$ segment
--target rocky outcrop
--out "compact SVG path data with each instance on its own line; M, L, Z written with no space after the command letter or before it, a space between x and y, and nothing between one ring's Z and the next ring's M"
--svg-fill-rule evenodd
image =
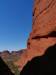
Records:
M44 55L35 57L30 61L28 61L28 62L24 67L20 74L21 75L45 75L46 73L46 75L50 74L50 75L55 73L56 75L56 45L52 45L54 46L49 47L46 51Z
M27 43L27 49L23 54L18 62L16 62L17 66L18 64L20 68L21 71L23 67L27 62L28 61L32 59L34 57L43 55L47 49L49 47L55 44L56 42L56 0L34 0L33 14L32 27L32 31L29 36Z

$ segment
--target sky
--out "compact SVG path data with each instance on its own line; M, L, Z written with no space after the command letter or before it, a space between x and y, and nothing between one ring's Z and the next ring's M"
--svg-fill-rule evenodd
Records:
M26 48L27 44L27 40L29 36L30 31L31 33L32 27L32 2L33 4L32 0L0 0L0 51L7 50L11 51L18 50Z

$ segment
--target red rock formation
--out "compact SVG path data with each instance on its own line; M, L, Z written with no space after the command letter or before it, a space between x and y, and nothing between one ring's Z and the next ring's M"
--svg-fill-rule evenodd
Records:
M56 42L56 0L36 0L34 1L33 16L32 31L30 34L29 38L27 42L27 50L26 50L24 54L23 52L23 56L22 54L21 58L16 64L20 66L20 70L22 70L23 66L27 63L27 61L31 60L32 58L36 56L40 56L44 54L46 49L50 46L54 45Z

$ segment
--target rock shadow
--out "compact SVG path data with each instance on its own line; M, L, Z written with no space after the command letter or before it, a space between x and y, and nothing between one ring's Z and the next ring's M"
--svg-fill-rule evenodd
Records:
M54 75L54 72L56 75L56 44L48 48L43 56L39 56L34 58L30 61L28 61L28 62L24 67L20 74L21 75L49 75L47 74L51 75L53 72L53 75Z
M14 75L6 64L2 59L0 56L0 75Z

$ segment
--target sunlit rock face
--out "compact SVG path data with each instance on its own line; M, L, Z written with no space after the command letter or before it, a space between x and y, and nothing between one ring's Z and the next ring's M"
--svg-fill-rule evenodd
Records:
M37 56L40 56L44 54L48 47L52 46L52 45L56 44L56 0L34 0L33 14L32 25L32 31L29 36L27 43L27 51L26 49L25 54L24 52L20 59L17 63L17 65L21 66L20 67L20 69L21 71L23 67L27 62L27 61L32 59L33 58Z
M56 0L35 0L33 11L33 18L32 31L32 35L33 33L32 37L38 35L39 36L46 35L51 32L54 31L56 31L56 9L55 11L56 7Z

